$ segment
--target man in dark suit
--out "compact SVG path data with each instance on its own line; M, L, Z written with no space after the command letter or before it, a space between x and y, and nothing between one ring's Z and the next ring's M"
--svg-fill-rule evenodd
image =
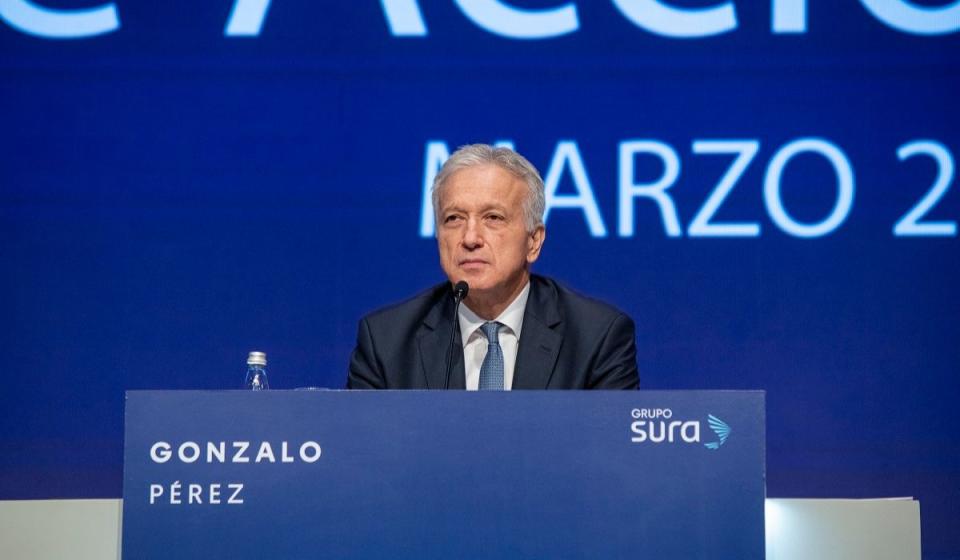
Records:
M543 183L534 166L513 150L477 144L462 147L450 157L435 177L432 193L441 265L449 281L402 303L367 316L360 323L357 345L351 358L347 386L352 389L590 389L634 389L638 388L634 326L628 316L605 304L576 294L549 279L530 274L530 266L537 260L545 238L543 219L545 200ZM456 315L453 286L464 280L470 287ZM448 379L448 358L451 339L459 351L452 352Z

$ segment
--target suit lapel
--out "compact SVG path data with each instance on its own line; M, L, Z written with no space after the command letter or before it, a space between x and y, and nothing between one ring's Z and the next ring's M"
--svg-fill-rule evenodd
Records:
M556 292L554 288L537 277L531 276L531 289L525 312L519 344L512 389L546 389L553 374L563 337L562 318L558 309Z
M455 326L459 331L459 327L452 319L453 311L452 298L445 297L432 308L423 321L422 333L417 340L425 382L426 389L443 389L446 381L447 353L450 346L450 338L452 330ZM452 355L453 365L450 376L449 389L465 389L465 373L462 346L459 332L457 332Z

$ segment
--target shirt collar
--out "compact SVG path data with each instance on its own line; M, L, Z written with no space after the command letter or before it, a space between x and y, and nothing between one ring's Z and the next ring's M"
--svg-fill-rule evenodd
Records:
M519 339L524 317L524 313L530 290L529 280L520 293L500 315L492 320L502 324L513 332L515 336ZM462 303L459 309L458 317L462 341L465 346L470 338L487 321L469 309L466 303Z

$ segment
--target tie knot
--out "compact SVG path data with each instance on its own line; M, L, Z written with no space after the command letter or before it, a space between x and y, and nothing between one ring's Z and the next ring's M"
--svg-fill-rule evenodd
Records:
M488 343L493 344L498 344L498 333L500 328L502 324L498 322L485 322L480 328L488 340Z

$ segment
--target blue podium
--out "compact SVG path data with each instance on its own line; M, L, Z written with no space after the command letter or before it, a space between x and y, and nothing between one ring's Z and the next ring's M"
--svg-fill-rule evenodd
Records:
M667 559L720 558L759 559L764 557L765 452L763 392L367 392L333 391L201 392L132 391L127 393L122 547L125 558L646 558Z

